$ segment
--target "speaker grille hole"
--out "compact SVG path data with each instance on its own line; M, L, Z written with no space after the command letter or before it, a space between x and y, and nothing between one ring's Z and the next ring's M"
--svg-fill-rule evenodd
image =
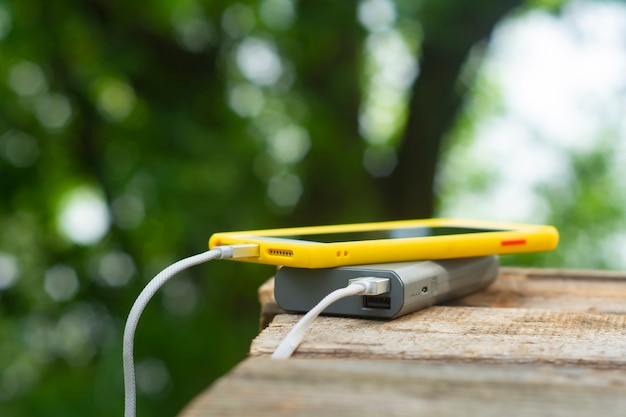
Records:
M268 249L268 254L273 256L292 257L293 257L293 251L288 249Z

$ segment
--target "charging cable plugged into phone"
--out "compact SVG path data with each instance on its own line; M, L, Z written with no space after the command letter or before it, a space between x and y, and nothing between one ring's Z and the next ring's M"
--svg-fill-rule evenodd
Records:
M259 256L259 244L238 244L217 247L205 252L183 259L167 267L154 277L144 288L135 301L128 316L125 326L123 340L123 364L125 399L124 417L136 417L136 386L133 354L135 333L140 317L147 304L157 291L176 274L193 266L207 262L214 259L230 259L246 257L253 258Z
M307 331L321 313L368 318L391 318L417 310L433 304L468 294L486 286L494 280L497 274L498 260L497 256L439 261L422 261L316 269L283 267L278 270L275 277L275 297L279 305L287 311L306 312L270 356L275 359L288 359L301 343ZM166 268L153 278L142 291L131 308L124 331L123 348L125 398L125 417L136 417L136 392L133 354L135 333L139 319L146 305L159 288L176 274L190 267L215 259L252 258L259 256L259 244L238 244L218 246L206 252L179 261Z

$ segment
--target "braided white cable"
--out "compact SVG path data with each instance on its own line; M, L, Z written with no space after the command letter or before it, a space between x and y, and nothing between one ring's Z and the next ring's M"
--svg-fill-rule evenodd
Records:
M151 280L142 291L133 305L128 316L125 327L123 341L123 363L125 394L125 406L124 417L135 417L136 411L136 385L134 369L133 349L134 347L134 337L139 319L145 307L157 290L176 274L190 267L209 261L213 259L225 257L224 250L222 247L217 247L212 250L183 259L169 266L162 271Z

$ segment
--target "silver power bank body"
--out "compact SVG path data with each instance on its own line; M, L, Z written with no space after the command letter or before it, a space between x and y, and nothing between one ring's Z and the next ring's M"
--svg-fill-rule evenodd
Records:
M430 261L421 261L349 266L333 268L316 269L285 267L278 270L275 277L274 292L276 300L280 307L287 311L300 313L309 311L325 296L335 290L347 286L350 279L362 277L390 278L390 292L374 296L352 296L339 300L327 308L322 314L354 317L390 319L422 309L426 307L459 298L485 288L496 279L500 260L496 255L483 257Z

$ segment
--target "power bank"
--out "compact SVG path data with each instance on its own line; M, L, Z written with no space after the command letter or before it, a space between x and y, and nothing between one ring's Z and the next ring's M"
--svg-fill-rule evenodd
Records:
M374 296L352 296L339 300L327 308L323 314L353 317L390 319L470 294L486 287L496 279L500 260L496 255L483 257L430 261L419 261L349 266L319 269L284 267L278 270L275 277L274 292L275 298L280 307L287 311L300 313L309 311L325 296L335 290L347 286L350 279L362 277L388 278L390 282L390 292Z

